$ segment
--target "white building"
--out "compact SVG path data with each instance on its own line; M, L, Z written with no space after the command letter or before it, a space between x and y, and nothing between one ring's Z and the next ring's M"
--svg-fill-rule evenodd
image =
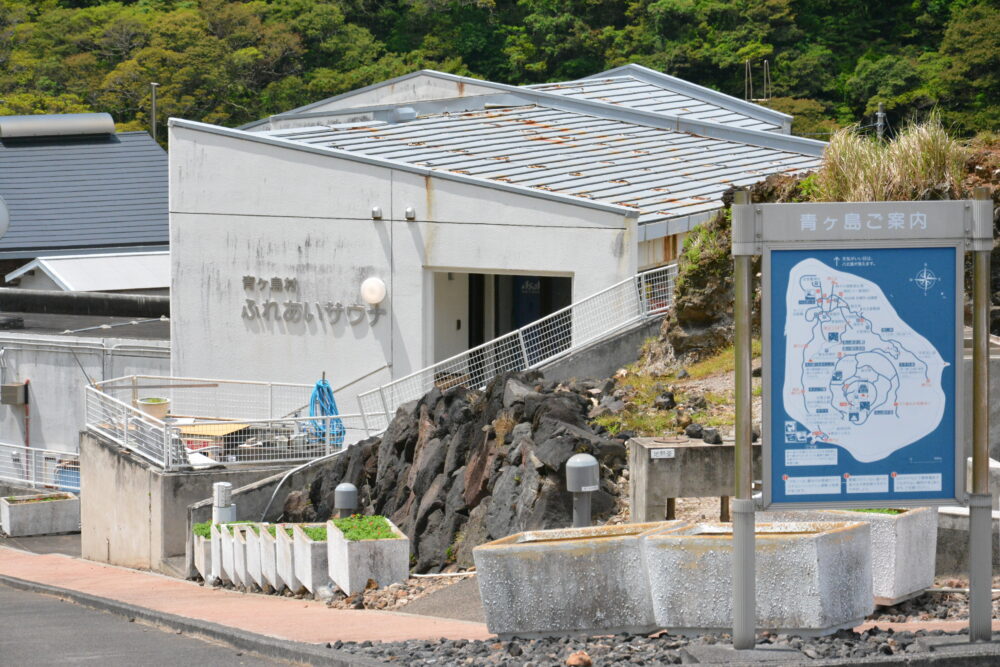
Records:
M502 334L676 256L684 233L719 210L724 190L756 182L772 173L815 169L824 144L788 135L789 116L633 65L579 81L521 88L425 70L326 100L234 130L175 118L170 124L170 171L172 362L174 375L312 383L326 371L345 413L355 411L353 397ZM388 291L378 308L366 308L359 295L362 282L376 276Z

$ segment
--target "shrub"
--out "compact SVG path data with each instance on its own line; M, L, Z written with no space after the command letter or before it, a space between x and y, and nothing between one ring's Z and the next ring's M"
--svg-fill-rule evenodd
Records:
M196 536L208 539L211 535L211 528L212 522L210 521L203 522L194 524L192 528L192 533Z

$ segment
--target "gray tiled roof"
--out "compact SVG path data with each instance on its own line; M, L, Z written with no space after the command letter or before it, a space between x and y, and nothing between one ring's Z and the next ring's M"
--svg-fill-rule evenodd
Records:
M409 122L395 124L374 122L279 130L266 133L271 137L445 171L488 181L514 184L549 192L629 207L638 211L640 223L651 223L682 216L701 214L721 207L721 194L730 187L750 185L773 173L802 171L817 168L821 160L817 156L671 130L577 112L534 105L469 112L428 115Z
M764 121L719 105L671 90L659 85L641 80L632 76L584 79L576 81L533 85L529 88L600 102L604 102L657 113L708 121L744 128L769 131L781 131L780 125Z
M165 246L168 242L168 190L167 153L145 132L125 132L109 136L80 138L41 138L29 140L8 140L0 142L0 193L10 210L10 228L0 240L0 257L32 257L53 251L142 246Z

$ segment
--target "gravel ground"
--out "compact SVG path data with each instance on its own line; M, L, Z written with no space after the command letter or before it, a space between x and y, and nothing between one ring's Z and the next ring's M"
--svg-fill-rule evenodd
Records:
M880 607L869 619L887 622L910 622L940 620L968 620L968 595L964 593L934 593L924 593L918 597L891 607ZM964 578L944 578L940 577L935 580L934 588L958 588L963 589L968 587L968 580ZM1000 593L993 593L993 618L1000 618ZM993 590L1000 589L1000 577L993 577Z
M550 639L522 639L483 641L449 640L384 643L333 643L332 648L395 664L416 666L433 665L493 665L507 667L537 667L563 665L586 667L590 665L640 665L679 664L692 662L690 648L714 644L730 645L729 635L684 638L663 633L657 636L623 635L585 639L566 638ZM910 633L875 630L858 634L852 631L841 631L832 636L809 639L764 633L758 635L758 648L768 645L800 651L804 663L812 659L856 659L914 653L922 650L916 640L920 637L945 635L940 631Z

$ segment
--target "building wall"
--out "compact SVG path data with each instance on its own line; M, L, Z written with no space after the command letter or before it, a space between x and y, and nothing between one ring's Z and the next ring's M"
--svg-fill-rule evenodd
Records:
M22 289L43 290L51 290L62 291L62 287L56 284L54 280L43 271L39 269L38 269L23 275L19 278L17 287Z
M574 276L574 301L636 272L635 221L617 213L330 156L286 148L174 125L171 129L172 367L174 375L312 383L325 371L335 389L351 383L337 395L342 412L356 412L355 395L434 362L434 272L468 272ZM295 301L305 302L314 314L317 304L359 302L359 285L368 276L379 276L389 291L377 322L366 316L351 325L344 314L334 323L325 314L311 319L275 318L272 306L266 319L255 314L265 300L288 301L287 291L271 292L269 278L296 279ZM372 220L373 206L382 208L383 220ZM416 221L405 220L405 209L414 208ZM266 280L245 287L244 277Z
M469 277L467 273L444 272L432 273L436 306L434 313L434 362L439 361L468 350L469 330Z
M88 382L83 371L94 381L135 374L168 375L170 366L168 341L109 338L105 339L74 336L44 336L22 333L5 333L0 336L0 346L3 350L0 379L4 383L19 383L28 380L30 421L27 433L31 446L58 451L77 452L78 435L86 422L84 388ZM24 405L0 405L0 442L18 445L26 444L25 414Z

